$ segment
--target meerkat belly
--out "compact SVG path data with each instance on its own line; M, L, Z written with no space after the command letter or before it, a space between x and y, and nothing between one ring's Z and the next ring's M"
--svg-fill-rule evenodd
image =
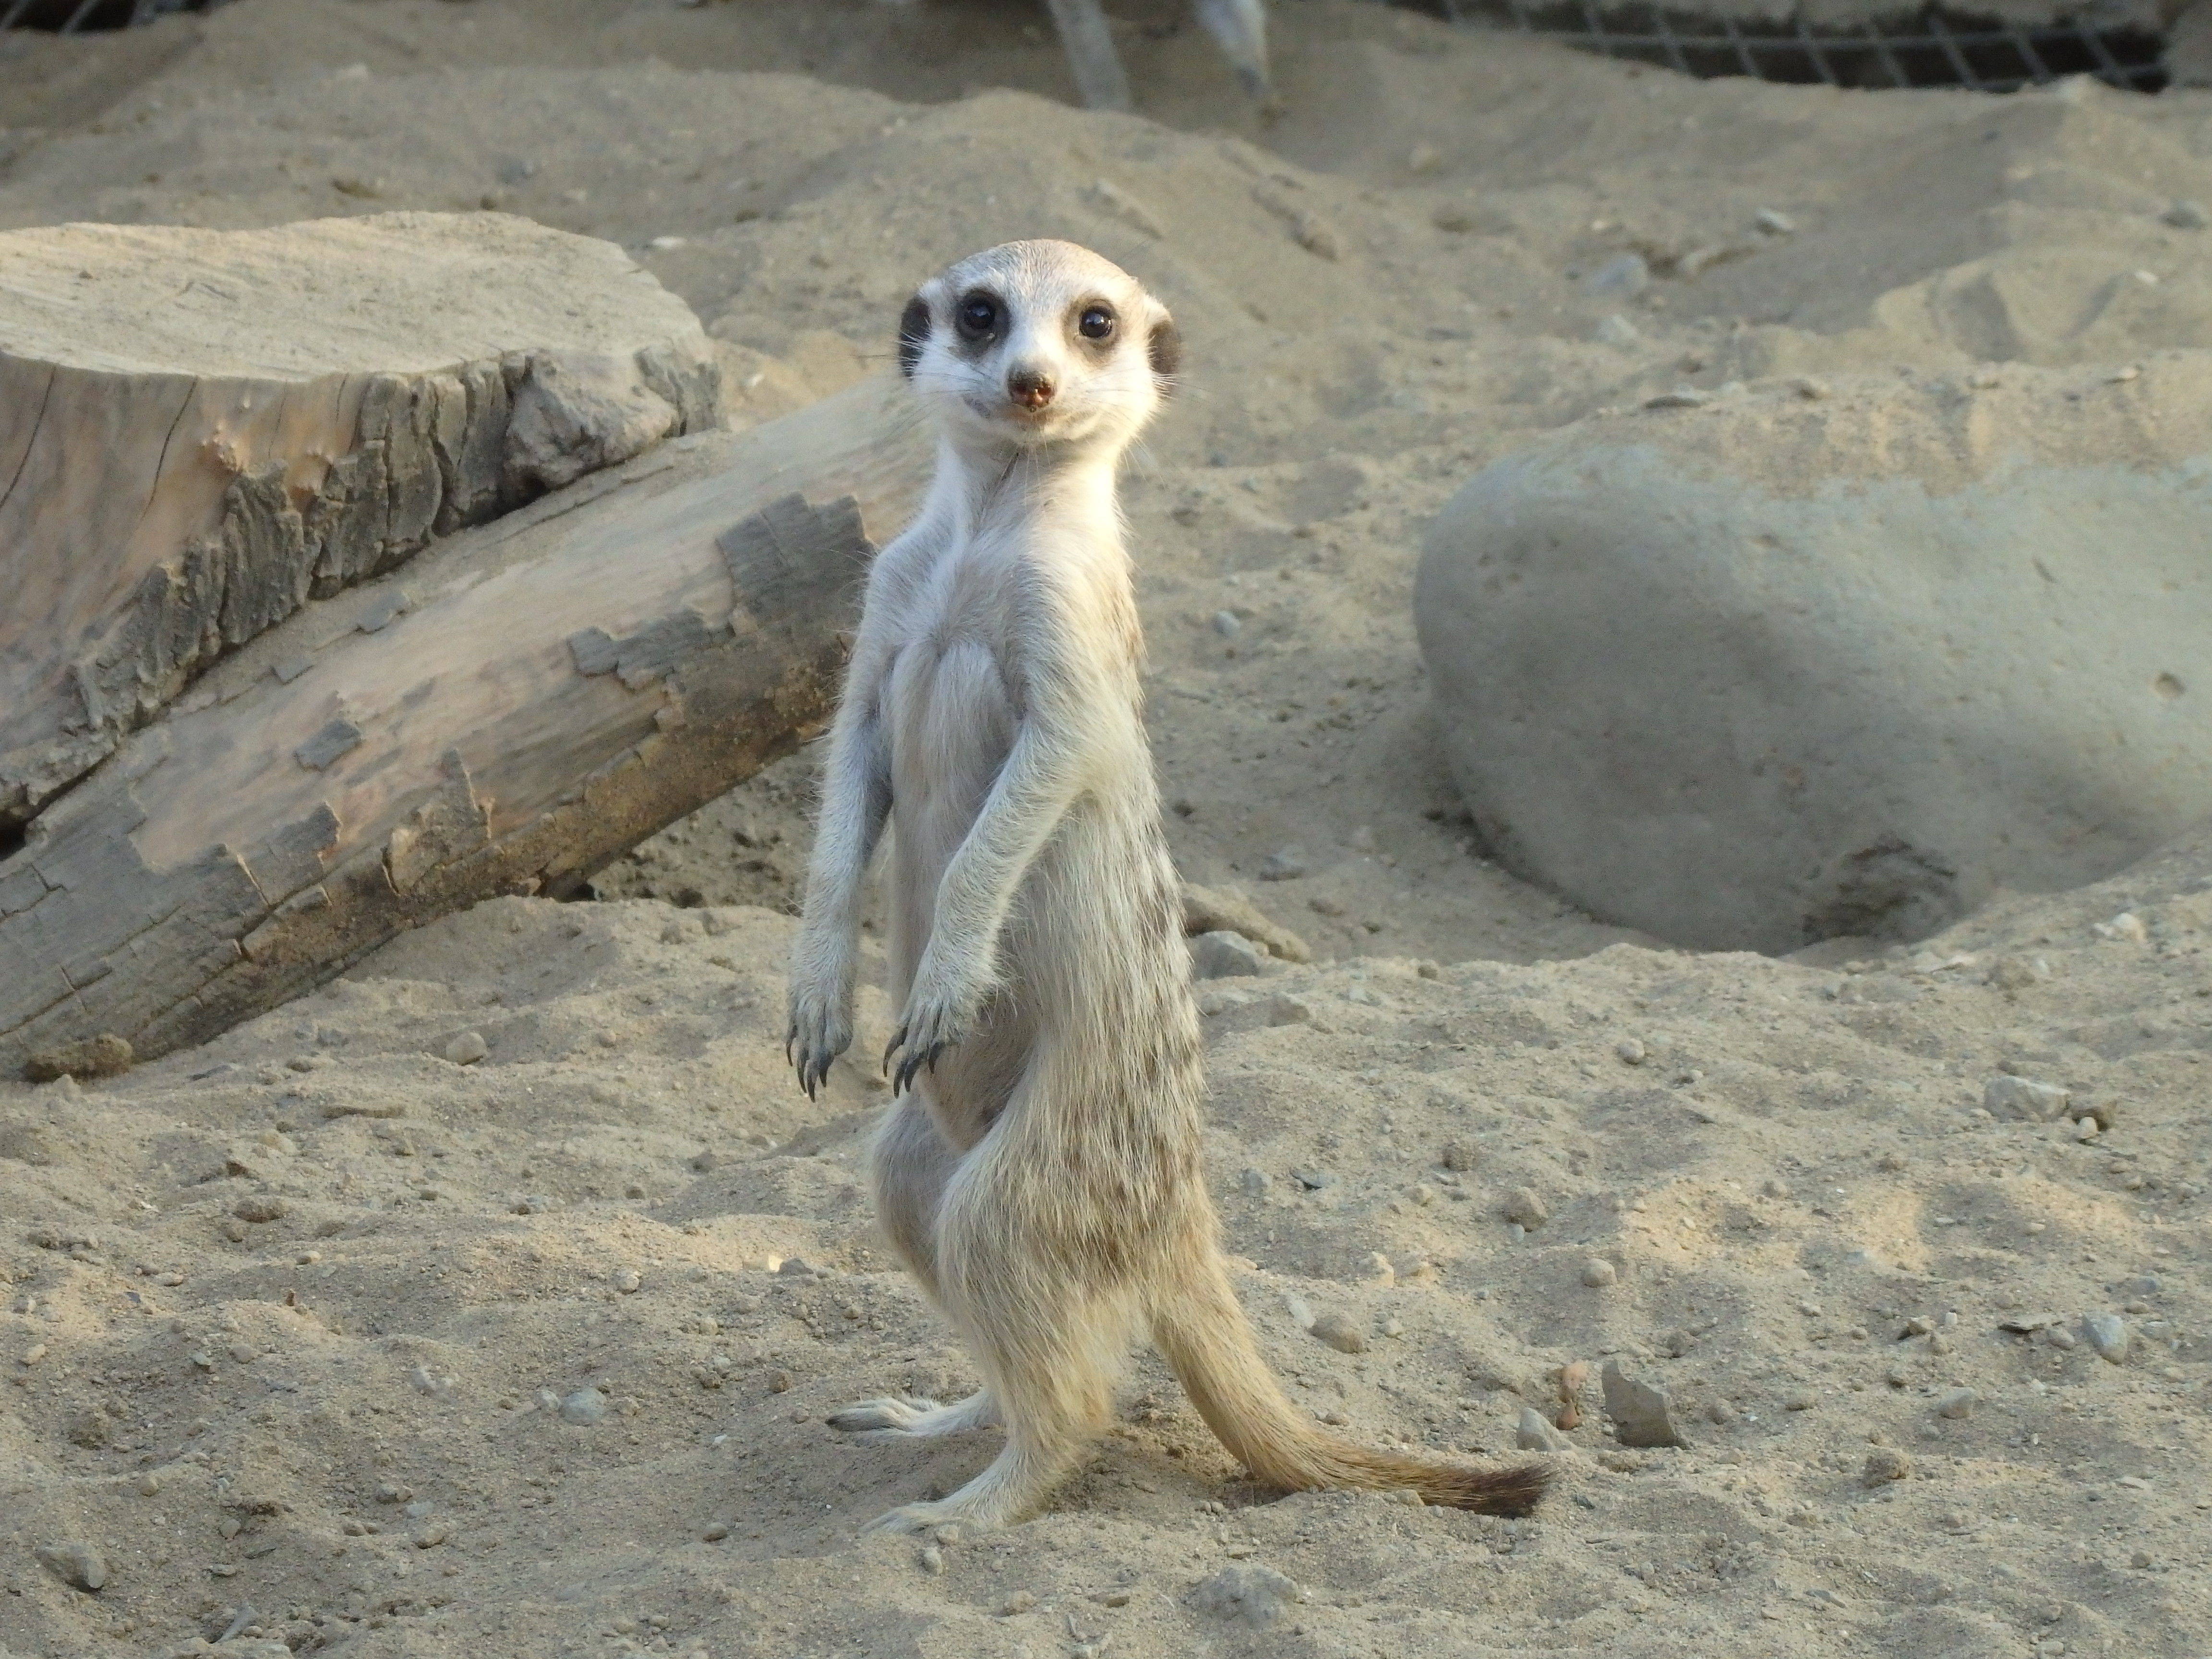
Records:
M897 712L891 736L892 808L890 868L890 992L895 1004L903 1003L931 935L939 890L947 866L973 825L1011 750L1018 721L997 659L987 645L973 638L957 638L946 645L919 641L902 652L893 671L889 707ZM1018 991L1024 976L1018 938L1000 947L1011 991L991 1000L974 1030L921 1081L921 1091L946 1139L963 1149L980 1139L1002 1109L1027 1060L1034 1025Z

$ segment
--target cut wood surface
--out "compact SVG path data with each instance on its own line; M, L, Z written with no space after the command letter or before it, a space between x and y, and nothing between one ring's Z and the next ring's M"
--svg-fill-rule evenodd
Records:
M406 927L496 893L575 891L595 867L793 747L828 718L872 538L893 534L918 502L930 463L927 441L896 382L879 376L808 410L746 433L690 435L431 548L399 572L304 609L225 659L30 825L26 846L0 862L0 1070L14 1075L33 1054L100 1034L126 1038L142 1057L205 1038L319 981Z
M502 215L398 213L247 231L78 224L0 234L0 832L25 823L214 661L300 608L393 568L430 541L717 419L717 379L708 342L690 310L616 246Z

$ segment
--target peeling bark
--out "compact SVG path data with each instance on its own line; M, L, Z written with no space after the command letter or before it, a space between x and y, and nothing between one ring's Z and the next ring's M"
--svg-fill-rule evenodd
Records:
M604 863L793 748L829 718L871 545L910 514L926 483L930 456L894 382L875 380L752 433L684 437L495 521L434 544L396 578L316 600L234 653L30 824L26 846L0 862L0 1075L69 1041L113 1033L144 1058L207 1038L331 976L403 929L498 893L574 895Z
M714 426L720 393L711 349L691 313L615 248L497 216L393 215L246 233L76 225L0 234L0 580L12 603L0 612L0 833L27 823L217 661L300 610L391 570L430 543L671 437ZM249 328L266 351L243 356L236 336Z

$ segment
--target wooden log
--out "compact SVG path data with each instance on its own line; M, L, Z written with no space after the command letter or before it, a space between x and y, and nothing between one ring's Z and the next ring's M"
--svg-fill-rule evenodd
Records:
M145 1057L200 1040L321 981L405 927L496 893L572 894L605 860L726 788L821 727L831 708L871 538L895 531L918 502L930 464L926 439L896 380L878 376L808 410L745 433L686 436L492 523L439 542L402 570L303 609L225 659L30 825L26 846L0 862L0 1072L68 1042L112 1034Z
M0 234L0 837L88 772L209 665L300 608L393 568L429 542L719 417L712 349L690 311L616 246L506 216L397 213L249 231L80 224Z

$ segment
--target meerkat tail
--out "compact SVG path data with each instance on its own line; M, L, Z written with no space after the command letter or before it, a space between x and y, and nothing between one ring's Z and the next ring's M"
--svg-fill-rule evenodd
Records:
M1154 1308L1155 1342L1211 1430L1261 1483L1285 1490L1346 1489L1377 1491L1413 1490L1427 1504L1504 1516L1527 1515L1544 1495L1552 1472L1537 1462L1489 1468L1364 1449L1312 1423L1286 1398L1258 1351L1254 1334L1218 1257L1182 1279L1180 1295Z

